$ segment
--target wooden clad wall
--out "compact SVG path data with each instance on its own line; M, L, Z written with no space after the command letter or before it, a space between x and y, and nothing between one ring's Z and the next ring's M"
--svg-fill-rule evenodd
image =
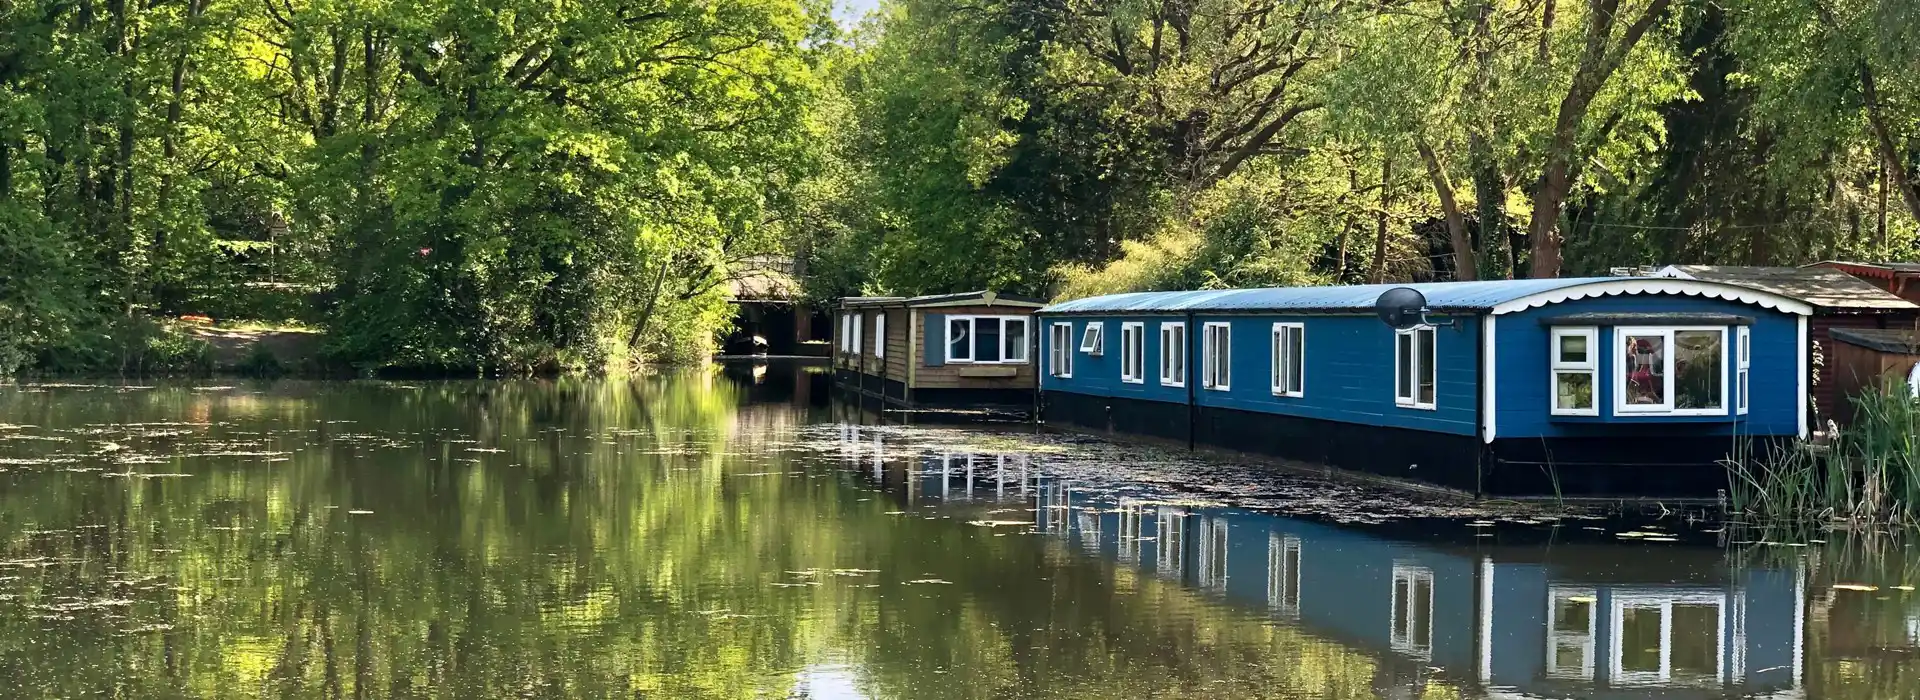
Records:
M914 366L914 389L1034 389L1037 385L1038 345L1035 341L1039 326L1029 307L981 305L921 308L912 309L914 337L919 339L910 349ZM1028 318L1028 360L1021 364L943 364L928 367L926 355L928 333L936 333L941 340L945 338L944 318L951 315L1023 316ZM941 325L929 328L928 320L931 316L942 319Z
M1826 421L1837 420L1844 423L1850 418L1853 410L1851 398L1859 390L1872 386L1875 380L1858 383L1841 371L1843 348L1866 351L1862 348L1833 340L1831 330L1837 328L1913 328L1916 319L1909 313L1882 313L1878 314L1816 314L1809 322L1809 351L1810 397L1815 405L1813 430L1824 430ZM1849 371L1858 371L1865 368L1848 365Z
M908 367L912 357L909 351L908 333L909 327L909 310L901 308L890 308L877 313L885 315L885 335L884 376L889 379L905 383L908 378Z
M1828 367L1832 375L1833 388L1842 403L1829 413L1824 414L1822 418L1835 420L1843 425L1850 424L1856 411L1849 397L1874 389L1889 375L1903 379L1916 362L1916 356L1902 353L1890 353L1841 341L1833 341L1828 352Z

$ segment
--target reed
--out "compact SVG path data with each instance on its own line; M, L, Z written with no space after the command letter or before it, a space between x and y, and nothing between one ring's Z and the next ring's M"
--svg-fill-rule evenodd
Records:
M1786 449L1760 453L1743 448L1728 460L1730 506L1735 513L1765 521L1827 521L1850 527L1886 524L1907 527L1920 525L1920 436L1920 403L1912 399L1905 383L1895 380L1853 398L1856 409L1854 422L1846 428L1835 430L1826 445L1798 444Z

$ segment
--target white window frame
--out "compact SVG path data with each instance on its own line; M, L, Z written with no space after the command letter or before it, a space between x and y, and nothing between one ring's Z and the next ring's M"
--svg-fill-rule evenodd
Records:
M1231 324L1227 322L1204 322L1203 327L1203 363L1202 382L1205 389L1216 391L1229 391L1231 387L1232 369Z
M1600 610L1596 589L1588 587L1573 587L1555 585L1550 586L1545 618L1547 622L1546 661L1546 674L1547 678L1574 680L1592 680L1597 663L1597 633ZM1561 603L1571 603L1587 606L1585 631L1564 631L1559 628ZM1563 649L1579 650L1580 658L1578 665L1570 668L1560 666L1559 652Z
M1073 337L1073 324L1069 322L1054 322L1049 326L1048 351L1049 375L1055 378L1070 379L1073 375L1074 350L1072 341Z
M1548 392L1550 415L1583 416L1599 416L1599 395L1598 359L1601 348L1598 342L1598 328L1591 326L1578 327L1554 327L1550 331ZM1587 409L1563 408L1558 405L1558 375L1583 372L1588 375L1590 389L1594 394ZM1561 339L1567 337L1584 337L1587 342L1587 356L1585 362L1563 362L1561 355Z
M1750 376L1752 353L1752 348L1750 327L1742 325L1737 328L1737 360L1736 371L1737 411L1739 415L1749 414L1750 404Z
M1421 410L1437 410L1439 378L1436 366L1434 374L1434 401L1424 402L1419 401L1419 381L1422 368L1429 364L1437 365L1437 331L1434 325L1421 325L1402 330L1396 330L1392 350L1394 361L1394 371L1393 378L1396 406ZM1399 351L1401 337L1413 337L1413 345L1407 385L1400 384L1402 363ZM1425 334L1429 340L1426 346L1426 353L1421 353L1420 334Z
M1615 415L1625 417L1650 416L1729 416L1731 387L1727 386L1726 370L1730 365L1730 335L1726 326L1621 326L1614 329L1610 352L1618 353L1624 349L1624 338L1632 336L1663 336L1664 404L1627 404L1627 364L1622 357L1614 357L1612 376L1615 398ZM1676 409L1675 335L1680 332L1715 332L1721 335L1720 381L1722 392L1719 408L1711 409Z
M1160 348L1159 377L1161 386L1176 387L1185 387L1189 360L1187 353L1189 342L1186 325L1183 321L1160 322Z
M1390 647L1394 651L1420 659L1430 659L1433 648L1435 614L1434 609L1436 582L1434 571L1428 567L1399 562L1392 564L1392 584L1389 603L1390 629ZM1402 584L1407 594L1406 603L1407 617L1400 616ZM1421 583L1425 584L1425 596L1422 600L1415 597L1419 592Z
M943 319L943 337L947 364L1010 364L1015 365L1027 363L1033 325L1029 317L1008 315L950 315ZM1001 359L996 361L983 361L975 359L975 351L978 326L980 320L997 320L1001 325L999 338ZM1017 348L1020 354L1019 358L1009 358L1006 329L1008 322L1017 322L1023 326L1023 341ZM964 346L966 357L955 357L952 339L952 328L955 321L964 321L967 325L967 342Z
M876 315L873 330L873 342L874 358L885 358L886 330L886 311L881 311Z
M1143 384L1145 380L1144 365L1144 322L1123 322L1121 328L1122 343L1121 374L1122 381L1128 383Z
M853 348L852 354L857 356L864 353L863 340L863 330L864 312L853 314L852 327L852 338L851 343Z
M850 312L843 312L840 319L839 347L842 354L851 354L852 332L852 320L853 314Z
M1094 321L1085 324L1082 340L1079 347L1080 351L1090 356L1098 357L1104 355L1104 322Z
M1300 614L1301 588L1301 564L1303 557L1302 541L1296 537L1271 531L1269 539L1267 593L1269 608L1283 616L1296 619Z
M1674 606L1714 607L1718 614L1715 635L1716 680L1725 681L1728 677L1729 665L1727 659L1729 605L1727 596L1723 591L1703 592L1630 592L1616 591L1611 598L1609 663L1610 681L1621 686L1666 685L1674 682L1672 657ZM1621 642L1625 635L1625 614L1628 609L1657 611L1661 620L1658 667L1651 671L1629 671L1624 668L1624 650Z
M1305 346L1305 324L1298 322L1277 322L1272 325L1271 348L1271 390L1273 395L1288 398L1302 398L1304 394ZM1300 356L1295 357L1288 336L1289 332L1300 337ZM1297 386L1290 390L1286 381L1290 373L1297 381Z

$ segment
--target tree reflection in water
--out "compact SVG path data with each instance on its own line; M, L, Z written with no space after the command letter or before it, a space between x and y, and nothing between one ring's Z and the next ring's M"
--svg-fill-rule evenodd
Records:
M705 371L609 381L278 384L211 387L6 389L0 395L0 644L0 672L17 696L606 697L1136 698L1141 697L1351 698L1475 696L1520 687L1567 697L1603 686L1808 693L1822 698L1912 695L1920 682L1904 655L1920 646L1910 555L1847 558L1799 549L1759 556L1694 547L1519 545L1411 539L1099 484L1077 485L1049 474L1076 449L987 433L977 445L926 429L846 423L808 399L812 384L783 370L731 379Z

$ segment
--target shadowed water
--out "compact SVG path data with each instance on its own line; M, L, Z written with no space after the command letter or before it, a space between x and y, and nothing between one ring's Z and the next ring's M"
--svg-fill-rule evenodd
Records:
M1441 503L1238 465L1020 428L882 424L879 415L826 400L824 379L801 365L733 366L619 381L0 386L0 697L1278 698L1453 697L1910 697L1920 692L1920 560L1890 537L1785 538L1675 520L1639 523L1498 504Z

